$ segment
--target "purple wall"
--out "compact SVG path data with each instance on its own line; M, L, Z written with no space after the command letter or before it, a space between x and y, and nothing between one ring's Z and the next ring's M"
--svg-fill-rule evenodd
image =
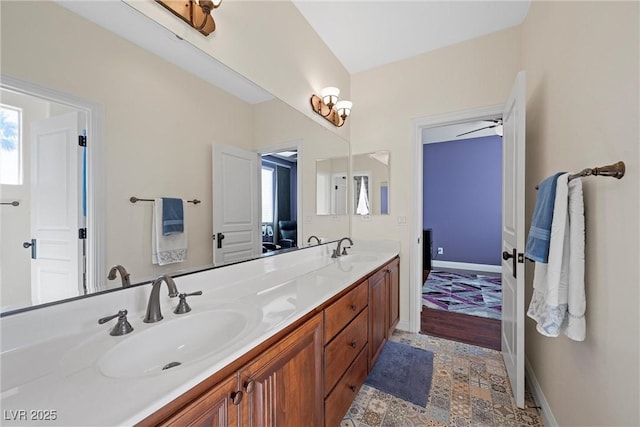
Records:
M479 138L428 144L423 145L423 228L433 228L433 259L441 261L497 265L501 265L502 145L502 138L497 135ZM444 255L437 255L437 247L444 247Z

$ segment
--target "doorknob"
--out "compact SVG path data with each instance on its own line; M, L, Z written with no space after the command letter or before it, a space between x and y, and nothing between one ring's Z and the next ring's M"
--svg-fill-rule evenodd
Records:
M516 278L517 261L517 257L516 256L517 252L516 248L513 248L512 253L510 253L507 251L503 251L502 256L503 260L507 260L511 258L512 260L512 273L514 278Z
M25 249L31 248L31 257L32 259L36 259L36 239L31 239L31 242L24 242L23 244L23 248L27 248Z
M225 237L223 233L217 233L216 237L217 243L217 248L220 249L221 249L222 245L222 241Z

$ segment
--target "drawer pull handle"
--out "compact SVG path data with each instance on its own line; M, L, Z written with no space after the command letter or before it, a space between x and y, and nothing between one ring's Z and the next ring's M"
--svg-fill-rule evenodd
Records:
M350 306L351 310L355 312L357 310L357 306L355 304L351 304Z
M355 385L351 385L348 387L352 390L351 391L355 393L356 389L356 386Z
M238 405L241 403L243 396L243 395L242 391L238 391L236 392L232 392L230 396L233 404L237 406Z
M248 394L252 393L255 387L255 383L253 380L249 380L245 385L245 390Z
M357 345L355 340L352 340L350 344L351 347L355 349Z

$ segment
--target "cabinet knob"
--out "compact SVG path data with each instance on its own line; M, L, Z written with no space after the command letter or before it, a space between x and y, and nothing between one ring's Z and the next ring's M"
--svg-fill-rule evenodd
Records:
M234 405L238 405L241 403L243 396L243 395L242 391L237 391L232 393L231 393L230 397L231 397L232 402Z
M350 344L351 347L355 349L357 345L355 340L352 340Z
M357 306L355 304L351 304L350 307L351 310L355 312L357 310Z
M355 393L356 391L356 387L355 385L351 385L348 387L352 390L351 391Z
M245 390L248 394L252 393L255 387L255 383L253 380L249 380L244 386Z

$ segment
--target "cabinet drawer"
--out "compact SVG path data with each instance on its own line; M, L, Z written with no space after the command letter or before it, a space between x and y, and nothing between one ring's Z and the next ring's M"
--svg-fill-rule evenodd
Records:
M360 311L365 308L368 302L368 282L364 281L359 285L330 306L324 310L325 321L324 342L327 343L353 319L357 316Z
M328 394L359 353L367 345L368 329L368 309L365 308L359 315L326 346L325 351L325 395Z
M366 346L358 356L354 362L333 390L325 400L325 427L334 427L338 426L357 394L360 388L366 379L367 375L367 366L368 352Z

